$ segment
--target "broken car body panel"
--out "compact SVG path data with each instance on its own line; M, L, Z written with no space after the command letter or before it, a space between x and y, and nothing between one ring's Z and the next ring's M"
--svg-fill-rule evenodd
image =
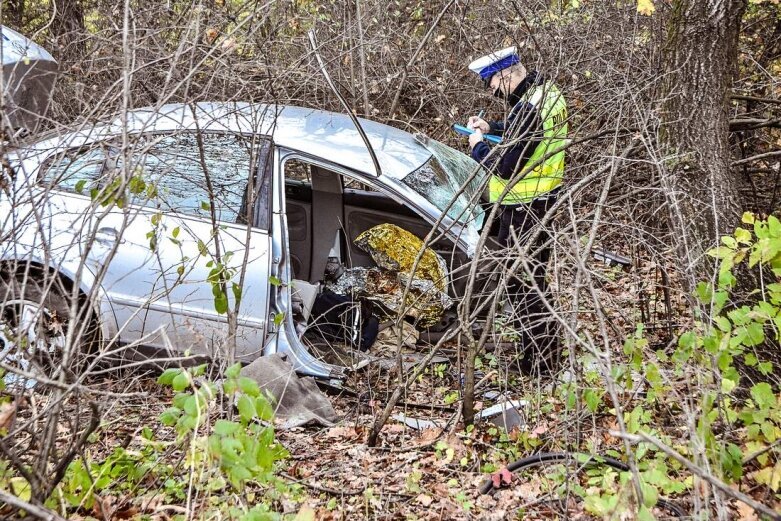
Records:
M470 209L470 197L443 180L448 173L437 163L423 191L408 178L436 160L432 151L406 132L371 121L361 120L383 170L377 176L370 155L348 116L298 107L225 103L205 103L134 110L108 124L86 126L72 133L46 139L10 152L7 159L16 173L10 199L0 194L1 261L31 261L54 269L77 283L94 300L104 337L125 343L214 355L213 345L226 331L225 315L216 311L212 281L219 256L216 244L232 254L232 264L248 266L241 288L224 296L232 307L240 297L236 356L245 360L276 352L286 354L298 372L319 377L340 376L341 369L315 360L301 343L291 314L290 285L293 280L286 208L288 202L283 164L295 156L334 174L358 180L382 193L362 195L394 199L430 225L441 219L440 230L468 257L473 254L482 217L480 209ZM139 175L146 190L169 190L183 210L133 199L122 202L121 208L99 205L83 181L67 186L46 183L42 177L65 162L66 173L77 168L105 172L109 163L129 176ZM241 193L230 193L231 186L246 180L251 171L268 195L263 207L271 213L264 217L255 208L253 227L237 222ZM200 164L220 180L221 200L211 193L202 209L187 183ZM218 227L208 216L232 209L228 218L217 217ZM165 159L187 175L172 176ZM456 211L442 205L446 197L457 200ZM131 144L143 152L141 159L130 158ZM462 154L462 168L479 166ZM263 185L263 176L269 163L270 186ZM224 136L241 136L227 145ZM94 190L105 190L96 180ZM475 173L459 172L459 178Z

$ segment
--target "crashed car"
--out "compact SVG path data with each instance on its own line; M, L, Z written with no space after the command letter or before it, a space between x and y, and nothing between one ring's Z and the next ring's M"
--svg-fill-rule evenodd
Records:
M359 120L380 165L379 172L353 121L347 115L291 106L225 103L201 103L134 110L111 122L86 126L69 134L46 138L7 152L0 187L0 242L2 322L0 326L0 354L19 347L21 330L28 346L40 341L41 323L54 320L76 298L90 308L90 317L102 344L215 357L223 351L231 310L235 311L235 357L246 362L270 353L283 353L299 373L327 379L343 375L343 368L324 363L311 355L301 340L301 324L307 317L292 312L294 298L306 301L299 309L308 309L330 261L349 267L373 266L372 258L354 240L377 224L392 223L423 239L439 223L433 248L448 265L447 292L456 297L462 290L465 267L475 251L484 216L478 203L482 170L470 157L441 144L380 123ZM56 277L45 299L39 289L20 295L12 291L28 281ZM65 335L64 329L48 327L50 335Z

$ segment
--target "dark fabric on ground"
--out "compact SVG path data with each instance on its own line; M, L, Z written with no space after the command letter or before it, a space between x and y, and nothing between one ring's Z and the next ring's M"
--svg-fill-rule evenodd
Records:
M371 314L371 306L366 303L353 301L350 297L338 294L326 289L316 298L312 308L307 332L315 333L330 342L338 342L346 344L350 347L365 351L369 349L376 339L379 331L379 320Z

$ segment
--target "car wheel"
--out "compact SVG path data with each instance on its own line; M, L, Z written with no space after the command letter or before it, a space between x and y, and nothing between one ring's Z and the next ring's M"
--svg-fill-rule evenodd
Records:
M78 335L82 322L70 324L70 298L66 297L58 284L47 284L35 277L29 275L0 280L0 361L9 368L4 377L5 384L10 387L32 388L37 382L35 377L50 379L58 377L61 370L71 372L75 366L96 343L98 330L96 323L90 312L81 338L74 342L67 357L63 356L69 330ZM78 316L86 311L80 308Z

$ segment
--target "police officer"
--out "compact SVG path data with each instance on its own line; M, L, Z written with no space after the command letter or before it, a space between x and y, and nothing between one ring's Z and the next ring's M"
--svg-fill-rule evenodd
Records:
M506 120L488 122L478 116L472 116L467 125L474 130L469 139L472 158L486 166L491 174L488 186L488 202L500 204L500 222L498 240L503 247L511 247L513 234L523 243L528 240L534 229L555 201L564 175L564 147L568 128L566 102L556 86L536 71L527 72L521 62L515 47L509 47L480 58L470 63L469 68L478 75L495 96L505 101L509 109ZM550 246L542 246L550 240L545 230L541 230L536 256L530 260L534 282L543 296L547 291L545 268L550 256ZM508 284L508 292L511 299L524 307L519 313L526 315L541 308L539 298L530 304L530 295L535 293L516 279ZM484 139L484 133L502 136L502 147L493 153ZM505 194L508 184L513 187Z

